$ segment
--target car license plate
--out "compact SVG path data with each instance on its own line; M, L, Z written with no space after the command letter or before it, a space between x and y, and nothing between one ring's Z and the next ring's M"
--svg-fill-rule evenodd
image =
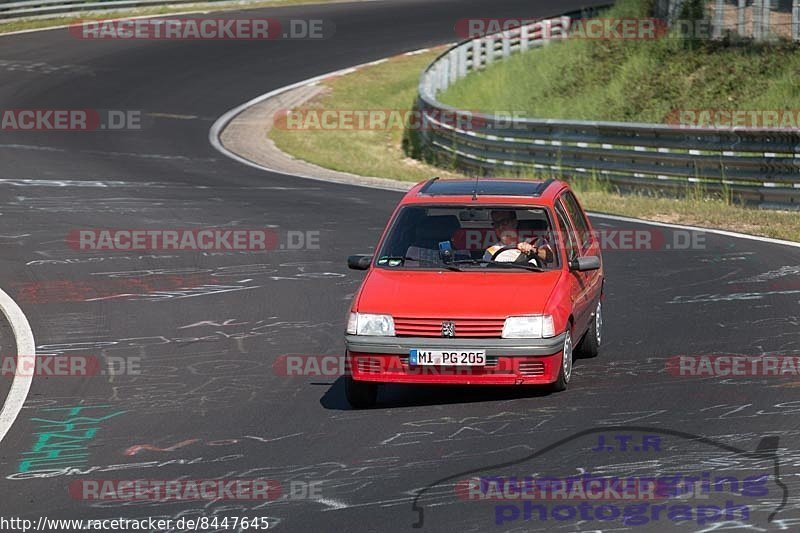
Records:
M414 366L420 365L441 366L486 366L486 355L485 350L450 350L446 351L438 350L412 349L409 354L409 365Z

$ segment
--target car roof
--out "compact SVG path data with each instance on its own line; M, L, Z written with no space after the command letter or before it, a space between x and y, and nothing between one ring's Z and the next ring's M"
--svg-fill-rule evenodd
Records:
M551 205L559 192L568 186L565 182L558 180L539 180L502 178L473 178L441 179L437 177L417 184L407 193L401 202L403 204L435 203L496 204Z

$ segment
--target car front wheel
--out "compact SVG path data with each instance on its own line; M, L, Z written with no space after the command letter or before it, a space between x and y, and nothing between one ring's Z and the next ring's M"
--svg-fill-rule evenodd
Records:
M573 351L571 334L569 330L566 333L562 353L562 358L560 366L558 378L551 386L551 390L555 392L566 390L571 377L573 362Z
M603 315L602 317L602 302L598 302L591 325L580 344L576 352L580 357L589 358L598 357L602 338Z
M345 376L345 389L347 401L353 408L360 409L364 409L372 407L376 404L378 385L375 383L353 380L352 376Z

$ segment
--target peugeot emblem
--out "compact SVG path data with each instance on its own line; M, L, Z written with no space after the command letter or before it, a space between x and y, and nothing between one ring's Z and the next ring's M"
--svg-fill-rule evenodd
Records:
M443 321L442 324L442 337L455 337L455 326L454 322L450 321Z

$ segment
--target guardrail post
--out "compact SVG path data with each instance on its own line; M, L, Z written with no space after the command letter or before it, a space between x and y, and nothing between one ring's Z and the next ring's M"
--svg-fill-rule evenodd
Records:
M746 0L738 0L737 15L737 32L740 37L745 37L746 33L745 13L746 5Z
M511 32L506 30L502 35L502 57L507 58L510 54L510 50Z
M753 10L753 36L756 41L763 41L769 38L770 24L770 12L771 4L770 0L754 0L752 8Z
M686 0L669 0L668 7L667 21L669 26L671 27L672 23L676 20L680 13Z
M454 81L458 79L458 55L456 51L451 50L448 56L448 60L449 58L448 64L450 71L449 76L450 80Z
M442 62L442 71L443 83L446 90L454 80L450 79L450 72L449 57L445 57Z
M473 40L472 45L473 52L472 63L472 70L479 70L482 65L481 57L482 39L478 38Z
M526 51L529 46L529 26L521 26L520 31L520 51Z
M571 23L572 19L567 16L562 16L560 26L560 33L559 38L564 39L568 38L568 35L571 27Z
M467 53L466 46L459 46L458 51L458 78L461 78L465 76L467 72Z
M664 19L668 18L669 10L669 0L657 0L656 2L654 16L657 18Z
M715 0L714 12L712 34L713 39L721 39L724 22L724 14L725 4L724 0Z
M761 41L761 24L760 20L762 12L762 0L754 0L752 6L752 36L755 41Z
M541 29L541 37L542 45L547 45L551 42L552 27L551 20L545 20L540 23Z
M792 9L792 40L796 42L800 40L800 0L793 0Z

